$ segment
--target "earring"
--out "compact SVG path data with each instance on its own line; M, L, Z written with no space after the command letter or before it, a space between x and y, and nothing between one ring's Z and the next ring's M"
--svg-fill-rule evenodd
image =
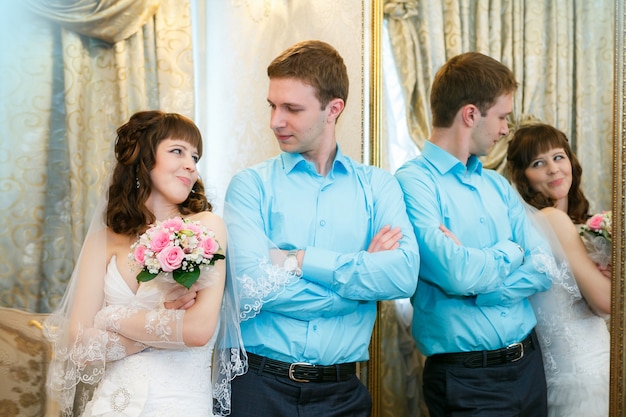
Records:
M140 187L140 183L138 177L136 177L136 188L139 189Z

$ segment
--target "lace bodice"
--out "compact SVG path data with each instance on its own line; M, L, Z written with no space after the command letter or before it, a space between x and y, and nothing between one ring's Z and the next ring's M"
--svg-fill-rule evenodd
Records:
M185 416L196 415L211 416L212 403L211 384L211 357L215 337L207 345L198 348L164 349L149 348L141 352L107 364L105 375L95 391L93 399L86 408L83 416L107 416L111 415L138 416ZM107 305L119 305L150 309L156 308L162 300L163 283L156 279L140 285L137 293L133 293L120 274L113 256L108 266L105 278L105 298Z
M537 332L543 355L548 392L549 417L579 416L592 417L606 416L608 411L609 369L610 357L609 353L610 339L605 319L595 314L583 298L566 262L559 265L547 266L553 279L553 285L548 291L534 295L530 300L537 318Z
M537 329L544 356L544 363L547 378L553 375L571 372L581 374L598 372L597 366L593 363L588 362L578 359L585 356L590 352L603 352L609 349L609 336L605 320L594 313L580 294L577 286L570 287L561 282L555 282L549 291L532 296L531 301L538 321Z

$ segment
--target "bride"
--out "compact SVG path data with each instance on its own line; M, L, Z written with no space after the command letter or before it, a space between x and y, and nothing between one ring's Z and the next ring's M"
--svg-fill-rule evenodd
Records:
M202 152L202 136L193 122L182 115L157 111L135 113L129 121L118 129L115 147L116 162L106 200L96 212L60 308L45 323L46 335L52 343L54 354L48 377L49 392L59 401L63 415L102 416L209 416L227 414L230 409L230 380L246 371L247 363L239 332L237 303L232 284L226 277L226 264L221 250L227 246L226 228L221 218L212 212L196 167ZM198 264L176 258L177 252L159 252L159 267L149 266L147 260L156 249L159 239L174 235L148 235L149 227L158 225L182 228L174 247L182 241L198 248ZM182 276L192 280L181 285L176 278Z
M585 224L589 216L589 203L580 189L582 169L564 133L547 124L534 124L517 129L509 145L506 166L507 174L526 202L540 211L534 217L540 222L546 222L545 231L560 267L553 275L553 286L547 292L533 296L531 300L538 321L537 330L542 349L548 389L548 411L550 417L604 417L608 416L610 347L609 334L605 320L610 312L611 296L610 266L605 264L597 265L579 233L580 225Z

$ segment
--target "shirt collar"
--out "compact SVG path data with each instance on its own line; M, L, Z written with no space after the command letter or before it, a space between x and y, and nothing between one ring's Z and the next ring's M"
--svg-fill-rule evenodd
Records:
M312 165L312 164L305 160L301 154L297 153L291 153L283 152L281 156L282 157L283 165L287 173L289 173L295 169L299 164ZM348 173L352 172L352 167L347 156L342 153L340 148L337 144L337 150L334 162L331 171Z
M457 167L465 172L476 172L479 176L482 172L482 163L479 158L471 154L465 167L460 160L448 152L429 141L426 141L423 148L422 153L425 159L429 161L439 172L442 175L446 174L454 168Z

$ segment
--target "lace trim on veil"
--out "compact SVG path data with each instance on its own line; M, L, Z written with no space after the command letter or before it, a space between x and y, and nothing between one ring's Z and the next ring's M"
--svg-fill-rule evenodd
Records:
M556 285L561 287L572 296L572 299L578 299L583 298L572 274L568 262L564 259L558 260L550 254L542 253L535 253L532 258L534 267L540 272L546 273L551 278L553 286Z
M278 245L270 240L262 226L255 223L227 203L224 210L224 216L229 234L228 261L229 265L228 270L236 286L239 297L239 320L244 321L252 318L260 313L265 303L275 300L290 285L298 281L301 277L293 271L288 271L283 267L286 257L285 251L280 249Z
M284 268L271 263L267 258L263 258L259 263L259 269L262 273L259 278L255 279L246 274L237 277L241 298L240 317L243 321L254 317L259 313L264 303L274 299L285 290L286 286L300 279L297 275L292 272L287 272Z

